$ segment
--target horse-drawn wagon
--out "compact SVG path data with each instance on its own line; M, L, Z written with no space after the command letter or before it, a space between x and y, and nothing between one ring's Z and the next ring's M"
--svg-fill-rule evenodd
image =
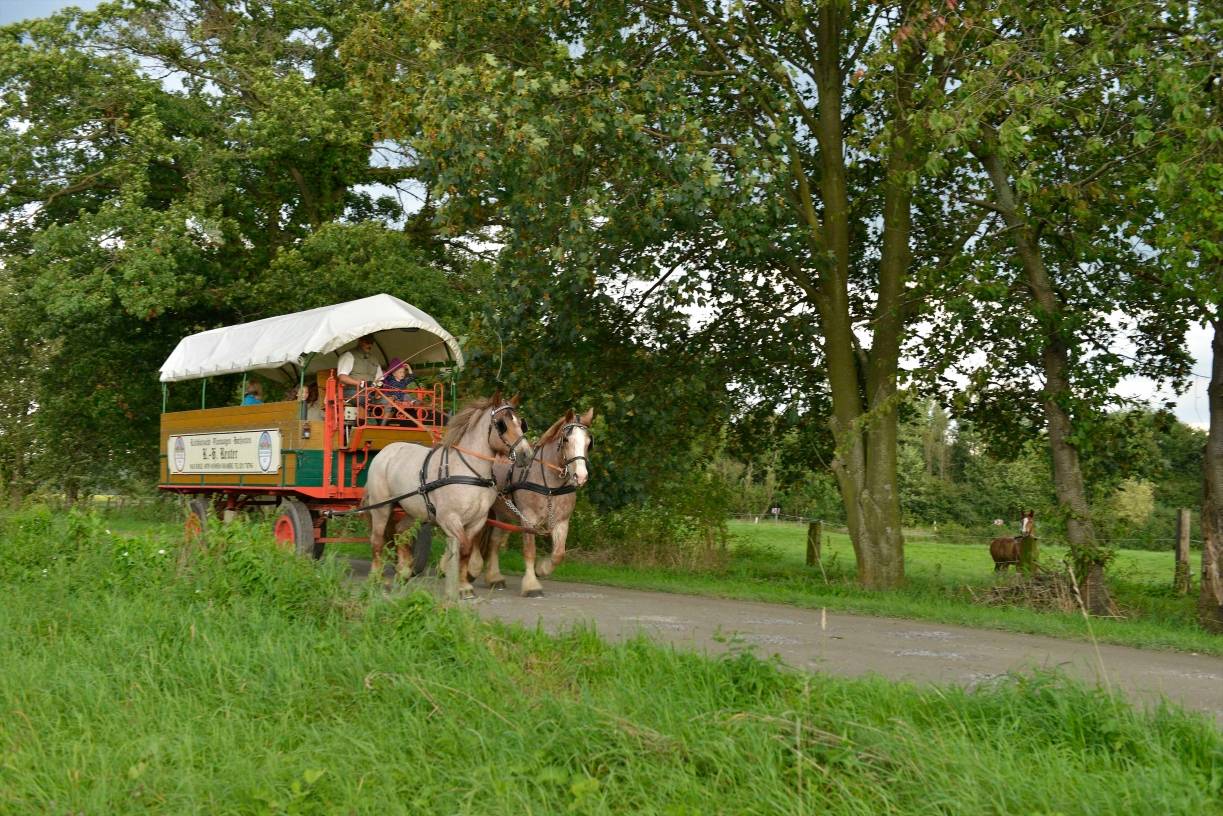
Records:
M434 445L443 434L448 400L453 411L452 372L464 362L458 341L426 313L395 297L382 295L202 332L184 338L159 370L164 393L160 435L160 489L189 497L188 533L201 533L212 520L252 508L275 507L275 538L299 554L320 557L327 542L367 540L327 536L327 514L360 506L369 465L376 453L395 441ZM399 360L435 375L433 384L394 388L378 376L357 380L343 372L344 354L361 340L380 369ZM248 404L208 407L208 378L256 374L292 398ZM199 380L200 408L166 412L164 396L171 383Z

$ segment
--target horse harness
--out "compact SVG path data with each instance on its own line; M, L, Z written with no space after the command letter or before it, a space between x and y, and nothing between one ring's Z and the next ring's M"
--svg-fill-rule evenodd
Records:
M436 508L429 494L435 490L451 485L464 485L480 487L496 487L496 482L491 476L483 477L460 474L451 475L449 471L450 461L449 454L452 449L457 452L462 463L473 473L477 471L467 460L464 453L490 461L497 460L471 451L466 451L456 446L431 447L422 464L419 477L420 485L415 489L372 505L367 505L344 511L323 511L322 515L330 518L362 512L397 503L404 499L420 495L426 506L427 519L430 523L436 520ZM493 426L502 442L508 447L512 463L516 447L525 440L525 434L521 434L518 440L511 445L505 438L505 420L496 420L497 413L507 410L513 410L513 405L506 403L492 411ZM429 465L433 457L440 449L442 453L437 479L427 483Z
M537 447L531 461L524 466L518 481L514 481L517 465L511 463L508 484L498 492L500 497L523 524L525 533L547 535L551 533L555 520L554 496L574 494L578 486L572 482L573 476L569 467L576 461L585 461L589 469L589 460L584 454L564 459L560 467L541 460L541 448ZM528 527L524 512L514 503L512 496L519 490L526 490L546 496L546 524L542 530ZM572 422L563 426L557 436L558 457L563 455L564 445L573 429L580 428L586 432L593 448L593 437L588 426L578 422ZM559 470L562 477L562 484L558 486L549 486L547 475L548 468ZM543 484L528 480L529 472L536 463L540 464Z

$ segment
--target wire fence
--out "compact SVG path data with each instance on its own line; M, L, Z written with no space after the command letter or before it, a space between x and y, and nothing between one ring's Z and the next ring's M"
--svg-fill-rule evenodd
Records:
M820 523L824 531L849 534L848 527L818 518L799 515L760 513L730 513L729 518L736 520L757 523L776 523L807 524ZM930 530L907 529L902 532L906 539L921 539L952 542L961 541L976 543L987 543L995 538L1007 536L1006 528L998 528L994 531L978 533L946 533ZM1167 544L1169 549L1173 549L1177 540L1175 536L1166 537L1134 538L1115 538L1097 537L1098 541L1104 544L1122 545L1127 544L1143 544L1149 546L1155 544ZM1191 538L1190 543L1193 548L1200 549L1203 541Z

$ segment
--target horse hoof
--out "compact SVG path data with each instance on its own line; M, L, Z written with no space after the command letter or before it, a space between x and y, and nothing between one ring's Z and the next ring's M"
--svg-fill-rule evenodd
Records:
M489 587L494 590L505 590L507 586L506 580L502 579L493 582L489 584Z
M475 594L474 590L470 589L461 589L459 592L459 599L463 601L469 601L475 599Z
M531 590L525 593L524 597L529 598L540 598L544 597L544 593L541 588L535 590Z

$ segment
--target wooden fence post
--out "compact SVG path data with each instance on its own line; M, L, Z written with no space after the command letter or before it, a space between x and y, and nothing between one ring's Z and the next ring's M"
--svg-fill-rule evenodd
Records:
M821 548L822 522L817 520L809 523L807 537L806 566L813 566L821 562Z
M1179 509L1177 519L1177 532L1175 558L1174 589L1179 595L1187 595L1190 590L1190 567L1189 563L1190 551L1190 532L1191 518L1189 509Z

